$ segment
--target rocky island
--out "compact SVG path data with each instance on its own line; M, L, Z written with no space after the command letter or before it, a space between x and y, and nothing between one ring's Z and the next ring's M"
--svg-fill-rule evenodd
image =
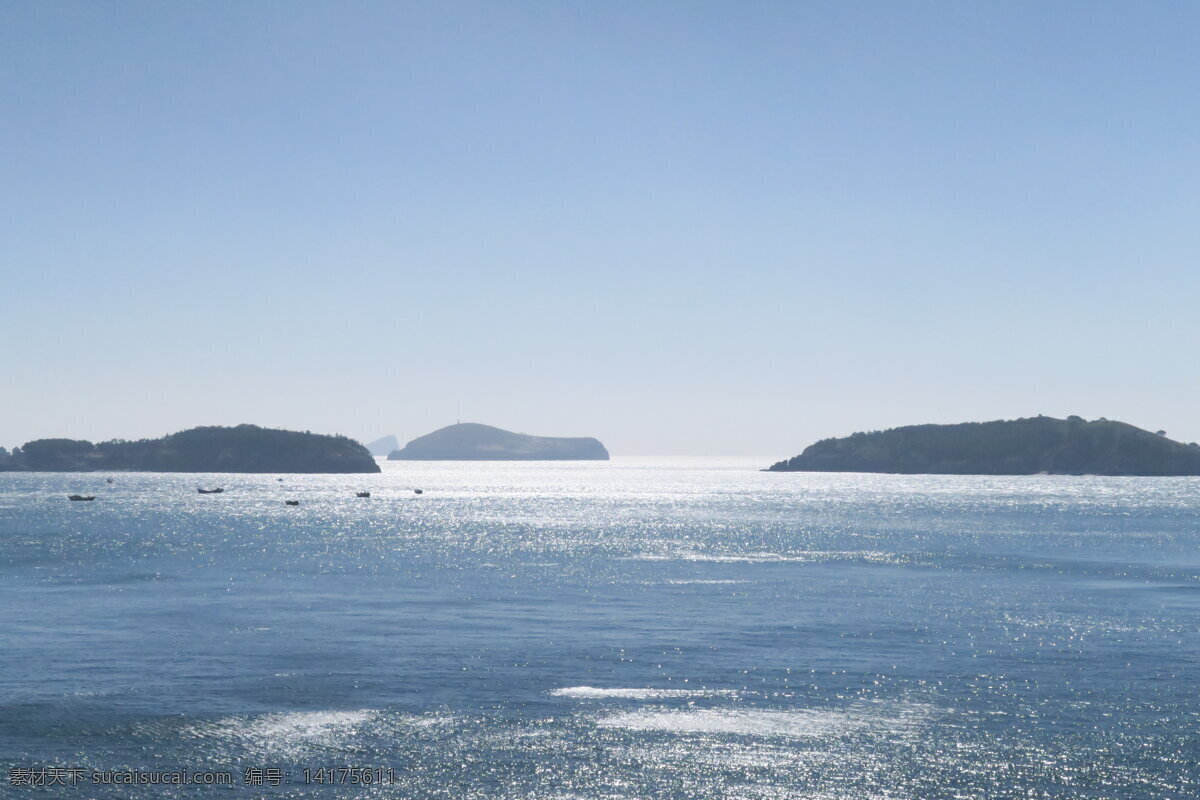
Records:
M1125 423L1103 419L1087 421L1075 415L1064 419L1039 416L1014 420L942 425L917 425L823 440L811 445L799 455L771 466L770 471L872 472L880 473L1013 475L1038 474L1158 476L1200 475L1200 446L1172 441L1163 432L1153 433Z
M403 448L389 454L389 460L609 460L609 453L596 438L574 438L544 437L515 433L490 426L474 423L460 423L443 428L411 441Z
M372 456L380 457L381 456L386 457L393 451L399 449L400 445L397 439L394 435L386 435L365 445Z
M94 444L86 440L46 439L31 441L9 453L0 450L0 471L99 471L278 473L380 473L378 464L361 444L346 437L265 428L245 424L234 427L198 427L156 439L134 441L116 440Z

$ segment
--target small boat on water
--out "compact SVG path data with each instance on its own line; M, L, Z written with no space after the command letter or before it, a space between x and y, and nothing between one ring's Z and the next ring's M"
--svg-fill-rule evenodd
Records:
M96 496L84 496L76 494L68 495L68 500L73 501L94 501Z
M287 500L286 499L285 504L291 506L297 506L301 503L300 502L299 500Z
M113 483L113 479L111 478L107 478L106 481L106 483L111 484Z
M356 492L356 497L361 498L368 498L372 495L370 491L363 491L361 492Z
M414 489L414 494L420 495L424 493L422 489Z
M199 488L197 489L198 493L203 494L219 494L224 492L224 487L216 487L218 488L207 489Z

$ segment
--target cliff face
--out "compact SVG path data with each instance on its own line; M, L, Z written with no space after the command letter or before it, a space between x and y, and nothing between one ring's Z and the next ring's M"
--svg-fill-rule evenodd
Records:
M1200 446L1186 445L1125 423L1100 419L1090 422L1074 416L1064 420L1047 417L950 425L917 425L820 441L806 448L799 456L771 465L771 471L801 471L1011 475L1044 473L1055 474L1136 475L1148 476L1200 475Z
M443 428L409 442L404 448L393 452L388 456L389 460L607 460L610 456L603 445L594 438L575 438L541 437L515 433L490 426L472 423L462 423Z
M235 427L199 427L154 440L124 441L119 440L94 444L84 440L46 439L30 442L0 460L0 470L51 471L89 471L102 470L174 472L311 473L360 473L379 472L380 468L362 445L345 437L267 429L252 425L240 425Z

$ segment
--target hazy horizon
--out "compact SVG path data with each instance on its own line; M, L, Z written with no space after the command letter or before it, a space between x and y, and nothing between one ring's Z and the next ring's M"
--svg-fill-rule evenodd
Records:
M798 454L807 446L814 443L817 439L795 446L794 452L790 452L785 455L766 451L758 453L744 452L639 452L628 451L614 452L609 448L611 456L615 458L621 457L670 458L720 458L769 460L773 462L779 460L784 460ZM414 439L444 427L455 424L455 421L414 434L402 433L389 434L385 433L370 437L357 437L339 430L317 430L296 428L291 430L304 430L319 434L345 435L360 442L364 446L369 446L378 440L390 436L395 436L401 448ZM512 432L541 436L553 436L576 437L591 436L584 433L547 433L536 430L523 430L512 428ZM177 432L176 429L144 437L105 437L93 439L94 443L111 439L149 438L155 438ZM848 436L853 433L874 431L879 429L865 428L858 431L848 431L830 435L834 437ZM992 420L958 420L958 422L986 422ZM463 420L463 422L479 422L476 420ZM1 442L0 446L7 447L12 447ZM1168 431L1168 438L1175 438L1170 436ZM61 438L59 437L44 437L48 438ZM197 426L185 426L189 428ZM1128 422L1123 420L1116 421ZM384 456L375 456L379 458Z
M541 435L598 437L614 455L794 455L816 439L902 425L1070 415L1121 420L1186 442L1200 440L1195 371L1200 113L1187 101L1200 59L1194 43L1200 8L1191 4L883 3L242 3L51 2L0 4L1 162L8 190L1 202L5 367L0 383L0 446L41 438L141 439L200 425L256 425L406 441L460 419Z

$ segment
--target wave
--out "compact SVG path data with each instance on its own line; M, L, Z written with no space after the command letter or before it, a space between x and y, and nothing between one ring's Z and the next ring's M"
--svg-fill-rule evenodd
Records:
M641 711L620 713L597 721L600 727L642 731L661 731L677 733L705 733L802 738L841 734L864 725L864 721L843 713L810 711L715 710L714 709L682 711Z
M669 585L718 585L741 584L750 583L746 580L724 579L669 579L664 582Z
M644 553L630 556L630 560L659 561L675 561L717 563L808 563L834 561L853 561L873 563L892 563L898 560L898 555L879 551L834 551L812 550L786 553L756 551L741 553L708 553L689 551L669 553Z
M931 707L918 704L905 704L904 706L887 709L857 706L846 709L759 710L749 709L647 710L617 713L597 720L597 726L604 728L617 728L632 731L658 731L682 734L716 734L784 738L804 738L842 736L865 729L898 731L921 721L931 713Z
M567 697L581 699L601 699L614 698L648 700L673 698L731 696L737 694L732 690L704 689L667 689L645 688L601 688L586 686L576 686L557 689L550 692L551 696Z
M679 561L729 563L786 562L806 562L816 560L809 554L784 554L765 552L734 554L704 553L683 552L664 554L640 554L629 557L633 560L660 561Z
M320 711L276 713L255 717L228 717L193 728L190 733L197 738L210 739L236 744L256 753L274 755L292 755L312 748L329 749L343 749L370 723L374 723L379 715L377 711L365 709L352 711Z

